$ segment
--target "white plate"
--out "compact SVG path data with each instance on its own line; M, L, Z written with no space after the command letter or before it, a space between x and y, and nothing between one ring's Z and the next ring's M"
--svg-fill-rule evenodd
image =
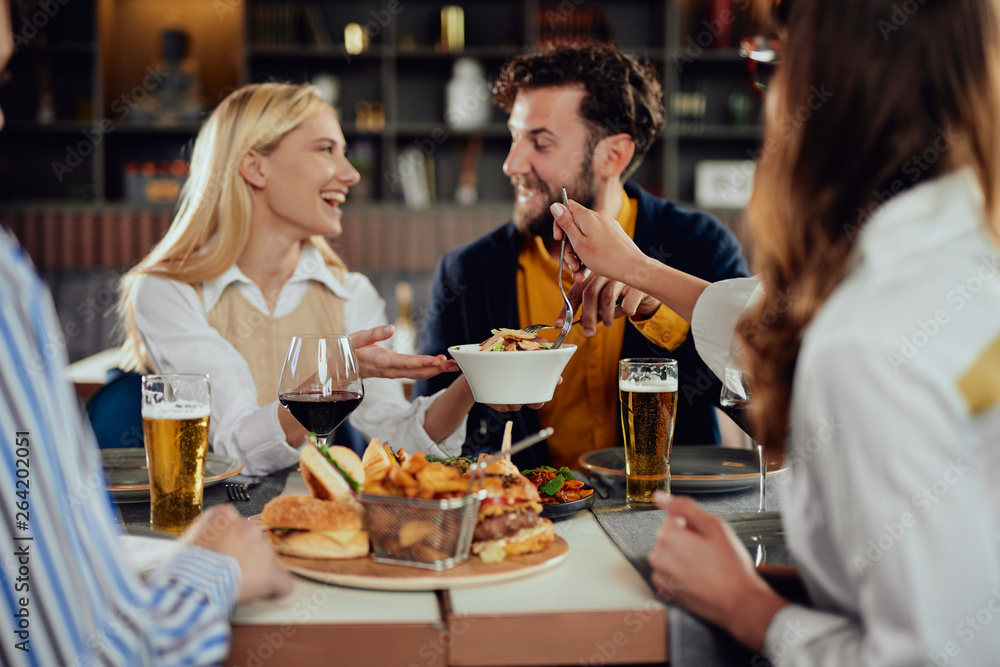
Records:
M709 446L674 446L671 453L671 490L686 493L724 492L758 487L759 464L756 451ZM623 447L616 447L588 452L580 457L579 463L585 470L610 480L622 480L625 475L625 456ZM768 470L768 476L779 474L787 470L787 462L779 466L771 465Z
M116 502L148 502L150 486L146 464L145 449L141 448L101 449L105 470L108 480L108 489ZM206 456L204 486L210 486L236 474L242 470L243 464L236 459L209 452Z

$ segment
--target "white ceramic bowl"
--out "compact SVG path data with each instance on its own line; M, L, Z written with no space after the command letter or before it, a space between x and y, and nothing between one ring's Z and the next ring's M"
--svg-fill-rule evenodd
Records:
M550 401L562 371L576 350L576 345L563 344L559 349L503 352L480 351L478 343L448 347L448 352L456 361L469 381L475 400L480 403L495 404L528 404Z

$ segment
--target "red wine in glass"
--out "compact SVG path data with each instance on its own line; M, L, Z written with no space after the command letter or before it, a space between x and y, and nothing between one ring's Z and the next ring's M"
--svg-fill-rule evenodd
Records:
M279 396L279 400L298 422L321 438L327 438L357 408L364 396L359 392L335 391L326 396L319 392L290 392Z
M302 426L315 434L322 448L327 438L359 405L364 394L357 358L348 335L326 335L303 335L293 336L282 370L278 388L279 401Z
M747 376L739 370L726 367L720 399L720 406L724 412L732 418L745 432L750 433L747 427L746 411L750 406L751 397L749 384ZM763 512L765 508L765 494L767 465L765 457L763 444L755 439L753 440L758 452L759 476L759 505L758 512Z

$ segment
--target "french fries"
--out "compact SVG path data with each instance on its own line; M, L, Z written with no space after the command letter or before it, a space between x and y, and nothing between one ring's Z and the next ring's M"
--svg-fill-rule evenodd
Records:
M421 520L412 520L404 523L399 531L399 542L402 547L408 547L419 542L426 537L430 535L436 530L436 526L432 522Z
M422 451L406 458L404 464L397 466L390 466L383 470L379 470L375 475L366 479L364 492L370 494L434 500L447 499L465 495L468 488L468 481L454 468L438 462L428 462Z
M364 494L413 499L413 503L379 506L378 502L369 503L369 525L373 540L396 558L428 563L445 560L455 555L459 526L446 512L461 512L454 508L443 510L432 502L467 496L469 482L454 467L438 462L429 462L422 451L411 456L393 457L397 464L380 469L365 479Z

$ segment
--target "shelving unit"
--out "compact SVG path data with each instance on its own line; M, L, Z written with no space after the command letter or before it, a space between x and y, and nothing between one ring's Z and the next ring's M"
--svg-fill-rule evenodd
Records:
M231 89L245 82L272 80L308 81L323 73L335 76L340 87L338 104L347 141L372 159L365 168L368 185L356 193L358 202L400 202L399 155L416 147L433 165L434 207L452 204L467 146L482 144L475 175L481 203L492 205L510 200L511 189L500 169L510 143L504 115L489 103L488 82L508 57L535 47L548 30L570 26L581 17L598 18L622 49L652 60L661 73L670 123L634 177L653 193L686 203L694 200L694 165L704 159L748 159L761 138L760 102L747 97L750 91L744 66L733 44L748 29L745 18L738 17L729 43L704 45L708 6L718 6L718 1L466 0L464 7L464 47L457 50L438 49L442 0L219 0L75 0L59 7L40 37L20 48L11 65L12 81L0 91L0 102L8 118L7 131L0 134L0 198L7 202L31 200L88 203L120 202L124 196L123 173L127 162L184 159L200 123L193 120L167 126L138 123L114 103L136 92L145 72L157 68L160 30L178 24L191 34L191 49L201 66L203 103L206 113ZM490 108L488 123L475 131L452 129L445 120L445 90L457 59L472 58L483 64L483 103ZM677 93L702 96L704 113L696 118L678 116L670 104ZM349 54L344 45L344 27L357 22L371 39L362 53ZM385 121L374 128L358 122L357 109L365 103L380 103ZM746 107L737 123L729 110L731 98ZM20 25L18 11L31 11L36 3L15 2L15 25ZM55 91L48 117L43 109L46 90ZM316 16L322 19L325 38L317 45Z

